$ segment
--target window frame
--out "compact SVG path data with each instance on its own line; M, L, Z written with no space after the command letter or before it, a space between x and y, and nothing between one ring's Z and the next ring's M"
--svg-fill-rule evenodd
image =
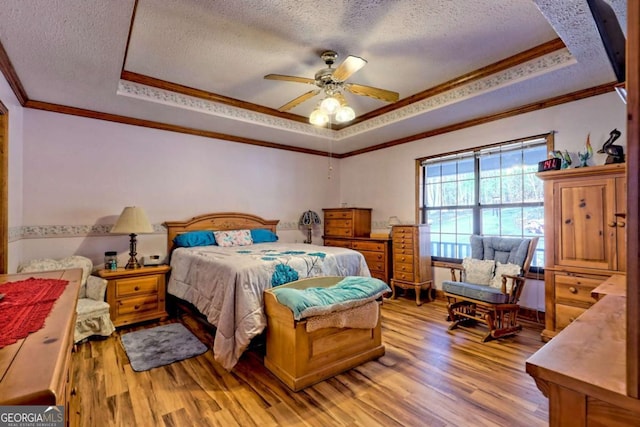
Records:
M498 150L503 147L533 140L546 139L546 153L554 150L554 131L548 133L530 136L502 142L489 144L455 151L436 154L425 157L417 158L415 163L416 171L416 224L426 224L428 208L422 205L426 178L426 169L423 163L432 159L439 159L444 160L448 157L454 158L465 154L474 159L474 198L473 205L446 206L446 209L471 209L473 213L473 233L479 235L482 210L494 207L503 208L511 206L516 207L544 207L544 197L542 202L523 202L515 204L502 203L498 204L480 204L480 197L479 193L480 181L479 159L482 152L486 152L492 149ZM432 256L432 260L439 264L460 264L463 259ZM543 273L543 267L532 268L533 273Z

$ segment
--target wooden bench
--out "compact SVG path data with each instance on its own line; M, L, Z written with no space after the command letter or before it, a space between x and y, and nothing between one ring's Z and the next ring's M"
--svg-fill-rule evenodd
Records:
M376 326L370 329L350 328L325 328L307 332L307 319L296 321L292 311L287 306L280 304L270 288L264 294L267 323L265 366L292 390L297 391L350 369L370 360L376 359L385 354L385 348L381 342L380 310L378 302L378 320ZM344 277L317 277L292 282L281 286L304 290L309 287L329 287L339 282Z

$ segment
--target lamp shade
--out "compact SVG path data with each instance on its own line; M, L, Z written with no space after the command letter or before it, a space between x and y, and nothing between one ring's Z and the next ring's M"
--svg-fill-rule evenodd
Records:
M119 217L115 225L110 231L111 233L128 234L152 233L154 231L143 208L134 206L129 207L125 207Z
M308 225L306 226L322 224L319 216L316 212L309 210L305 212L304 212L301 217L299 223L301 225Z

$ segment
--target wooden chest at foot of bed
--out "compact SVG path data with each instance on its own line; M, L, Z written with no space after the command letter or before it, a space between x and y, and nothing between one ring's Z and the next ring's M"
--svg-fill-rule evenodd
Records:
M265 366L292 390L297 391L348 370L368 361L379 358L386 352L381 342L380 309L378 304L378 320L376 326L370 329L352 328L325 328L307 332L307 319L295 321L291 310L278 302L274 294L268 290L264 294L267 323ZM284 286L302 289L309 287L327 287L336 284L343 277L318 277L289 283Z

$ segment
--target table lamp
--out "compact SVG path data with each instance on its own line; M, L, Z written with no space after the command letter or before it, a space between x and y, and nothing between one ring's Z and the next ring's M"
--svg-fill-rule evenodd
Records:
M130 258L124 269L135 269L141 267L136 258L136 243L137 245L136 235L143 233L152 233L153 229L144 210L140 207L133 206L129 207L125 207L114 226L110 231L111 233L122 234L130 234Z
M318 225L322 223L319 216L315 211L308 210L302 214L300 219L299 224L307 227L307 239L303 242L308 244L312 243L312 231L313 225Z

